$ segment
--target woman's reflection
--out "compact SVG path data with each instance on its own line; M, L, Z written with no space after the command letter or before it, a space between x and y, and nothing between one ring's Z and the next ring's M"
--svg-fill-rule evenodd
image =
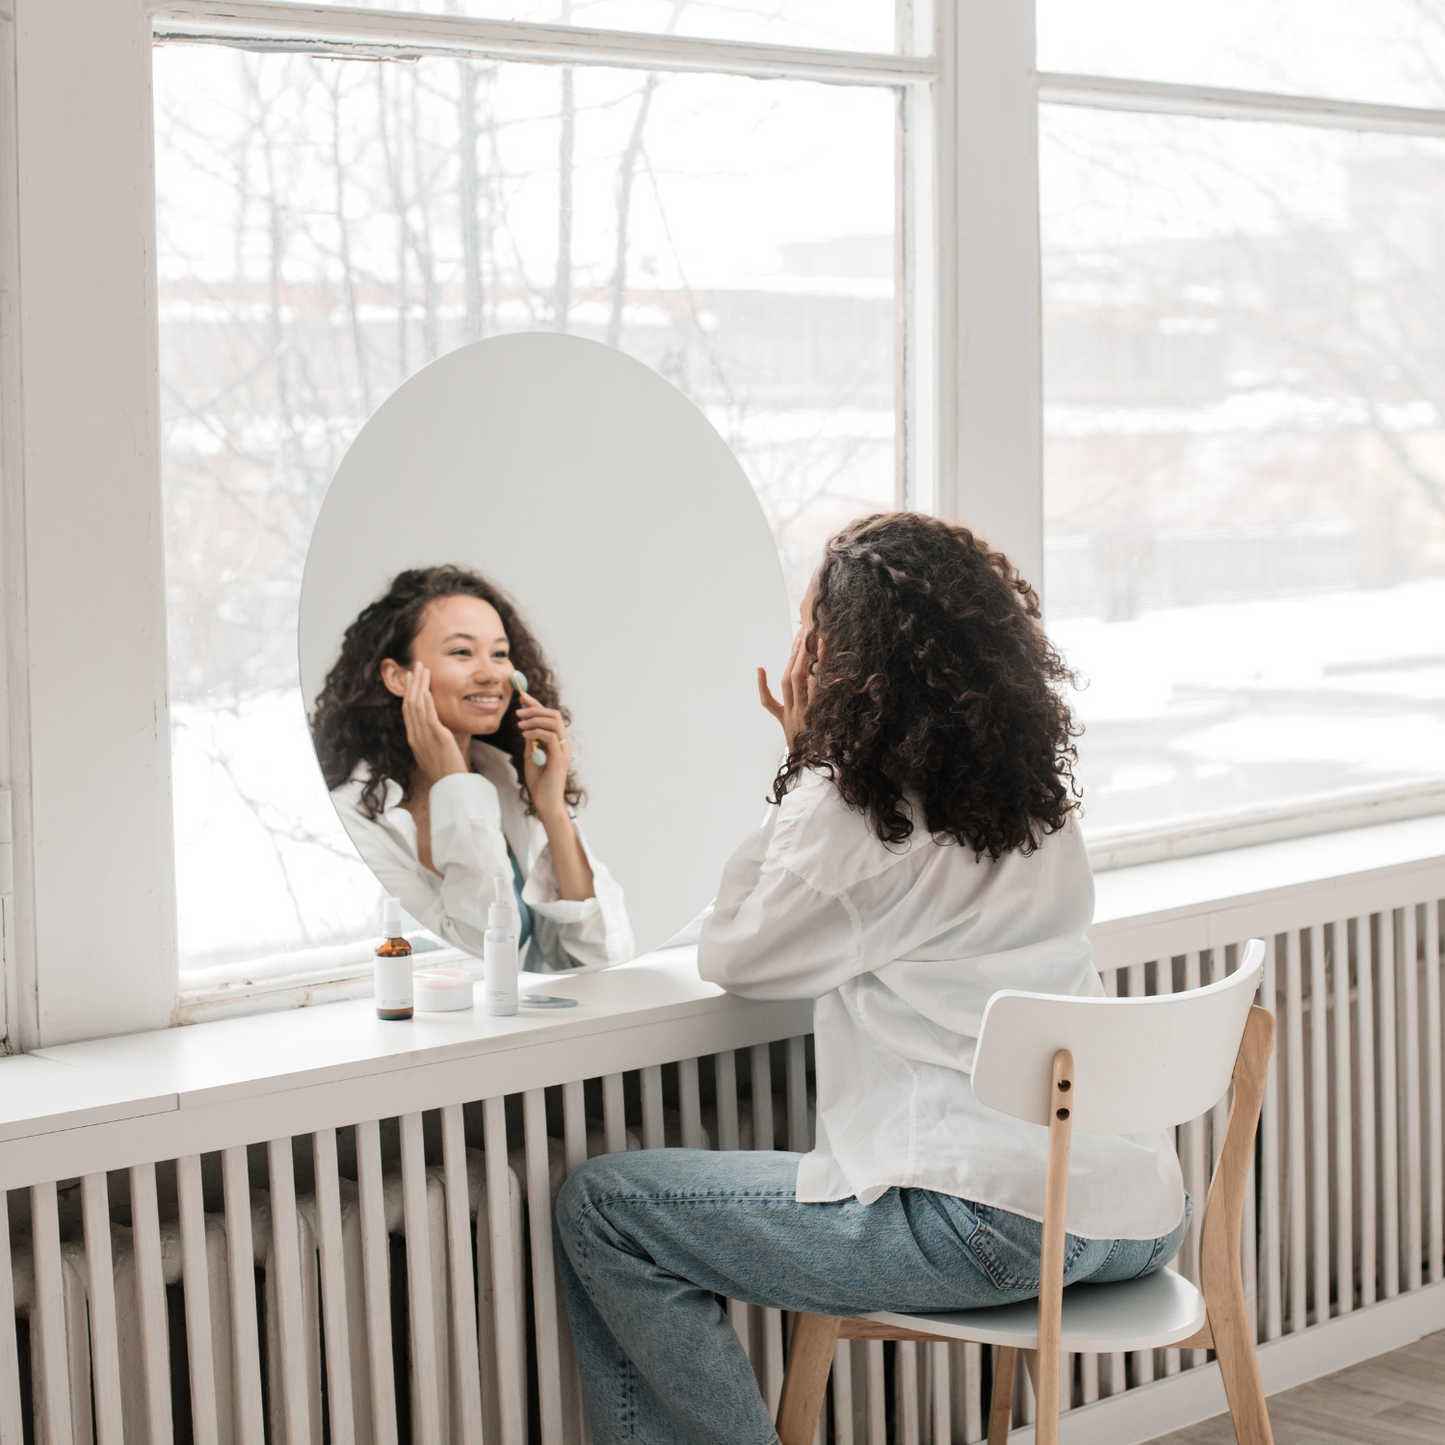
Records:
M325 778L346 830L377 878L420 923L458 947L480 956L496 875L511 875L522 906L523 967L535 972L604 967L632 957L633 943L621 888L587 847L573 816L583 794L570 770L572 747L552 674L539 645L506 594L475 573L454 565L404 571L349 627L311 718L312 735ZM512 686L514 668L525 674L528 690L519 695Z

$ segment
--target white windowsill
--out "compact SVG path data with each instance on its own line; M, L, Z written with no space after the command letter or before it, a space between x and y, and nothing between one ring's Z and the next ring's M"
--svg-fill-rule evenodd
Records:
M0 1143L116 1120L256 1099L440 1064L503 1060L506 1072L521 1078L519 1056L553 1043L580 1049L589 1036L704 1014L783 1009L796 1015L799 1032L810 1027L811 1004L759 1004L731 997L698 977L692 948L656 954L605 972L562 979L555 975L522 975L522 990L572 996L579 1006L566 1010L522 1010L513 1017L490 1017L477 1001L472 1010L419 1014L405 1021L379 1021L370 998L313 1009L302 1009L60 1045L0 1060Z
M1163 922L1200 909L1270 901L1293 893L1347 880L1406 872L1445 863L1445 812L1428 816L1344 830L1114 869L1097 876L1094 934L1119 926Z
M674 1020L707 1017L705 1029L717 1031L730 1016L771 1010L788 1031L804 1032L811 1024L811 1003L761 1004L729 996L697 977L693 948L679 946L600 974L524 976L524 988L578 997L576 1010L523 1012L512 1018L491 1018L480 1009L418 1016L407 1022L379 1022L368 999L63 1045L0 1061L0 1143L109 1121L270 1095L450 1062L502 1063L507 1078L523 1081L527 1055L555 1044L578 1050L589 1036ZM1181 920L1257 907L1268 909L1297 894L1314 895L1395 875L1420 875L1421 898L1445 892L1445 814L1115 870L1100 876L1093 939L1100 955L1116 953L1160 928L1160 937L1177 939Z
M1167 819L1155 825L1089 829L1085 812L1084 829L1091 864L1096 874L1143 863L1196 856L1260 844L1356 829L1383 823L1445 813L1445 777L1383 789L1376 787L1343 790L1277 803L1254 805L1224 812Z

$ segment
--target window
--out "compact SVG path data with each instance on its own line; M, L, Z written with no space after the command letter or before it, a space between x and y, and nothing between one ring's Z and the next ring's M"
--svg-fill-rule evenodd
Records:
M654 366L701 405L741 459L772 522L792 590L800 596L822 540L852 514L895 505L898 488L896 152L899 99L896 88L460 58L381 62L175 44L155 53L162 402L178 905L183 987L238 975L236 965L280 953L295 973L348 958L334 947L372 935L378 889L337 823L309 749L296 671L295 610L311 526L332 472L367 413L415 369L458 344L499 332L559 328L614 344ZM707 6L634 7L684 16Z
M1045 103L1040 122L1045 370L1045 533L1050 631L1090 682L1080 701L1087 828L1095 837L1148 826L1177 830L1215 814L1288 808L1369 791L1438 786L1445 772L1445 318L1439 279L1445 256L1445 137L1381 133L1370 113L1347 116L1354 129L1322 128L1330 108L1303 100L1293 123L1142 112L1198 108L1197 96L1127 93L1124 81L1109 97L1121 110ZM1195 10L1190 20L1158 6L1041 5L1040 56L1070 72L1098 62L1116 37L1114 73L1294 89L1306 86L1440 105L1445 88L1427 62L1445 46L1445 22L1433 6L1311 7L1283 3Z
M1445 32L1435 0L1216 0L1211 4L1162 4L1155 0L1038 0L1038 64L1041 71L1385 103L1397 106L1439 107L1442 103L1442 62L1445 58ZM1171 97L1169 104L1184 104L1184 97Z

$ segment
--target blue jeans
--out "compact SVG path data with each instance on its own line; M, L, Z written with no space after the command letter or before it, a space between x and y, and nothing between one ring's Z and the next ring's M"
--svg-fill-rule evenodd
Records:
M1037 1295L1042 1225L1012 1213L922 1189L893 1189L875 1202L798 1203L794 1195L799 1154L668 1149L607 1154L588 1160L563 1185L556 1208L558 1263L595 1445L770 1445L777 1436L739 1341L716 1295L789 1311L842 1315L882 1310L921 1312L991 1306ZM1175 1255L1189 1221L1162 1239L1105 1241L1066 1236L1065 1283L1123 1281L1158 1270Z

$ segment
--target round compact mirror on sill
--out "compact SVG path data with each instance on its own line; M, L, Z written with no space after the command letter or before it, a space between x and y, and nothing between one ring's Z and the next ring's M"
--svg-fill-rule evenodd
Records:
M607 346L562 334L530 333L481 340L442 357L402 385L368 420L340 464L320 511L306 562L299 616L300 672L318 758L344 827L383 887L432 932L479 957L490 904L508 881L522 904L526 970L559 971L607 967L651 950L681 930L711 899L726 857L760 818L782 743L776 725L758 705L754 669L786 657L790 631L784 583L768 525L738 461L698 408L652 369Z

